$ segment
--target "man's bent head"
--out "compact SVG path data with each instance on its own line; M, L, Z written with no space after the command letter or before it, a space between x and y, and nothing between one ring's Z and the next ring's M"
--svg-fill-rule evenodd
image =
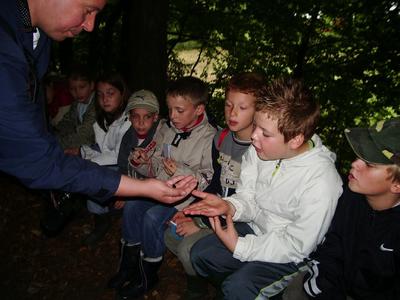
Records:
M94 29L96 14L104 7L106 0L28 0L32 24L34 27L38 27L44 31L48 36L57 41L61 41L66 38L76 36L83 30L90 32Z

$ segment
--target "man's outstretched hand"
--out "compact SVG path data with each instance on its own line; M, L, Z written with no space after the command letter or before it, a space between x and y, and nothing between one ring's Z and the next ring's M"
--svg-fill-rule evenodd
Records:
M159 180L153 179L147 179L150 181L156 181L153 186L152 182L149 188L149 192L156 194L149 196L163 203L173 203L183 199L187 196L194 190L197 185L197 179L192 176L176 176L165 182ZM162 187L163 184L166 187Z
M190 194L197 185L197 179L192 176L176 176L167 181L163 181L155 179L150 179L142 180L130 178L124 175L122 175L118 190L114 195L124 197L129 197L142 196L152 198L162 203L170 204L181 200Z

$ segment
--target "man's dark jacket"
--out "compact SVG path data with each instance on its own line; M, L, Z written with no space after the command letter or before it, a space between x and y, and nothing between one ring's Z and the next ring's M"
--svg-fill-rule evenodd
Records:
M13 175L29 187L44 189L61 189L67 191L84 193L92 196L100 201L107 199L116 191L120 181L120 174L79 158L65 155L54 137L47 131L43 108L44 102L43 92L38 96L34 97L34 86L40 81L47 69L49 63L51 42L44 32L40 30L40 38L37 47L33 51L33 34L28 22L23 18L19 4L24 2L19 0L15 1L8 0L0 2L0 158L0 171Z

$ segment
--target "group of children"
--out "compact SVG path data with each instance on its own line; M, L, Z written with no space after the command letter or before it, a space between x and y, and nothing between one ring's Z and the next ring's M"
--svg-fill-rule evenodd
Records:
M183 77L171 83L165 95L169 114L168 120L159 119L159 102L151 91L141 90L129 96L126 87L118 77L100 79L96 86L87 85L85 96L76 92L77 105L73 108L82 124L94 101L98 107L92 134L87 140L65 146L66 134L59 134L60 141L67 153L81 156L103 165L119 168L122 173L137 177L154 177L165 180L177 175L194 175L198 181L198 187L190 196L173 206L159 204L151 199L132 199L112 202L115 208L123 208L120 268L107 285L116 289L119 299L133 299L142 295L159 281L157 274L167 247L180 259L187 275L187 289L183 299L203 299L209 282L217 286L217 297L228 299L268 299L280 297L293 278L305 273L303 296L319 299L398 299L400 290L396 282L399 277L400 258L398 254L400 217L398 205L400 201L400 119L385 120L370 129L354 128L344 133L357 156L350 171L348 187L342 188L342 180L335 167L335 154L325 147L315 132L320 114L319 105L300 80L280 79L268 84L263 76L249 72L236 75L229 80L225 92L225 128L221 129L210 123L206 111L208 96L207 84L194 77ZM88 205L96 216L108 214L108 209L88 200ZM75 135L83 132L75 127Z

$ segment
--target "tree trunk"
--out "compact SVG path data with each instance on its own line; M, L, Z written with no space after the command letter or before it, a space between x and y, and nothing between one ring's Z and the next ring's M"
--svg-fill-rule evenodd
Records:
M167 39L167 30L168 0L124 0L123 32L121 36L122 52L120 64L122 72L126 77L130 88L134 91L141 89L148 89L154 92L157 96L160 102L161 106L164 106L165 89L166 85L167 63L166 43Z
M60 65L60 70L62 74L67 74L70 72L70 68L73 62L73 40L71 39L67 39L59 43L58 48L58 53L59 57L58 57Z

